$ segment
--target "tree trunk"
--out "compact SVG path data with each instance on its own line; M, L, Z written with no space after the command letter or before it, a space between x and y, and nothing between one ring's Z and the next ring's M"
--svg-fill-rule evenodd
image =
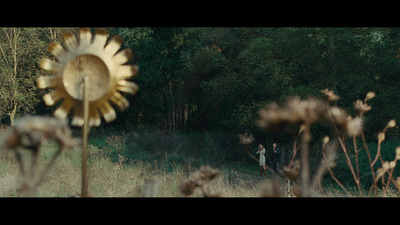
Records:
M179 116L177 104L175 102L174 107L174 119L175 127L175 131L179 129L179 121L178 116Z
M185 127L185 104L182 104L181 107L181 129L183 130Z
M13 126L14 124L15 116L17 109L17 105L15 102L13 108L11 111L10 113L9 111L10 125Z
M15 116L17 109L17 105L16 98L18 93L17 86L17 69L18 65L17 56L17 45L18 39L20 32L20 28L13 28L11 33L10 31L10 36L7 32L7 37L9 41L10 47L12 51L13 61L13 73L11 77L12 84L12 88L13 98L12 96L13 101L13 105L11 107L11 111L8 113L10 120L11 127L14 123Z

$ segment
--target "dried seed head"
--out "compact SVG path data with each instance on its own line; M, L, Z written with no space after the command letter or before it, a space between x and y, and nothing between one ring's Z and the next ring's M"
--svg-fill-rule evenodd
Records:
M340 108L335 106L336 107L331 107L329 110L329 112L337 128L340 132L345 133L345 132L347 125L347 119L348 115L347 114L344 110Z
M330 140L329 136L325 136L323 139L323 146L327 146L326 145L329 141Z
M400 146L396 147L396 159L399 160L400 160Z
M387 171L390 167L390 165L388 161L385 161L382 165L382 169L385 171Z
M357 100L354 104L355 111L357 116L362 116L363 114L371 109L371 106L368 105L364 102L360 100Z
M264 128L268 130L275 131L280 130L291 124L290 115L288 111L284 109L279 107L277 103L272 103L265 109L260 110L259 115L260 115L260 119L256 122L256 126L257 125Z
M375 92L368 92L365 98L364 102L365 102L375 97L376 96Z
M287 101L286 106L280 107L275 103L270 104L266 109L263 109L259 112L260 118L257 122L257 125L264 128L268 130L280 130L290 125L309 125L315 122L326 118L327 106L324 102L318 99L312 97L302 101L299 97L292 97Z
M332 90L326 89L320 91L326 95L328 104L331 102L339 99L339 96L335 94Z
M383 132L379 132L378 137L378 142L383 142L385 139L385 133Z
M336 127L341 134L347 135L353 137L351 136L356 136L361 132L362 128L363 122L361 117L357 117L353 118L347 114L344 110L338 107L331 107L329 110L331 117L335 123Z
M323 119L326 118L326 112L327 108L326 104L322 101L318 99L311 97L305 100L301 100L297 97L292 97L287 103L287 110L290 112L291 116L290 118L293 124L311 124L315 122Z
M395 167L396 166L396 162L395 161L391 161L389 164L389 169L391 169Z
M254 135L249 135L246 131L244 134L240 134L238 135L240 144L245 145L249 145L255 140L253 136Z
M185 196L189 196L192 195L196 187L197 187L195 182L194 182L190 180L187 180L181 184L180 189L181 193Z
M383 175L386 171L385 172L383 168L379 168L376 173L377 175L375 179L375 182Z
M211 167L207 166L201 166L200 169L192 173L182 184L180 188L182 194L186 196L193 194L194 191L196 187L202 187L203 192L204 196L214 197L218 197L219 196L213 193L210 193L206 190L208 189L203 187L207 185L208 185L210 181L211 181L218 177L220 173L219 170L213 169ZM207 191L207 193L204 193L204 191Z
M72 132L68 125L66 120L47 116L25 116L15 122L15 125L11 128L9 130L5 140L5 146L7 149L16 150L19 146L25 149L32 150L37 149L42 144L49 140L55 140L59 144L62 149L67 148L73 148L79 144L80 140L76 138L72 137Z
M396 121L394 120L390 120L387 125L387 128L392 128L396 126Z
M395 120L391 120L390 122L389 120L388 126L392 128L396 126L396 124Z
M378 169L376 175L377 173L375 180L375 182L379 180L378 179L386 173L386 172L390 167L391 166L389 162L388 161L384 161L386 162L383 162L382 167ZM392 165L393 167L393 164Z
M346 134L351 137L354 136L356 136L361 132L363 123L361 117L358 117L352 118L350 115L347 119Z
M281 197L281 192L279 184L274 180L268 179L263 184L260 190L260 195L263 197Z
M386 131L390 128L392 128L396 126L396 124L395 120L390 120L383 130L383 131L381 132L386 133Z

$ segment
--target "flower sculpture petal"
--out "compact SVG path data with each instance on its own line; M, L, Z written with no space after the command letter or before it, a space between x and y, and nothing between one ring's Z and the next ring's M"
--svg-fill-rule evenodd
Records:
M137 75L138 71L138 66L124 64L132 58L132 54L130 49L125 49L118 52L122 42L122 38L116 35L106 44L108 36L107 32L102 29L97 29L92 41L92 34L89 28L80 28L79 42L70 30L62 35L66 48L62 47L59 43L53 42L49 44L48 51L57 58L55 61L45 58L40 61L40 67L55 74L50 76L40 76L37 80L37 86L42 89L57 88L51 92L43 96L44 101L48 106L53 105L57 102L63 100L62 104L55 110L54 115L59 118L65 118L73 108L74 114L71 124L74 126L82 126L84 122L83 119L83 83L85 77L88 76L89 82L88 94L89 108L89 126L99 126L101 122L100 112L107 123L116 119L116 113L110 103L114 103L121 111L129 106L129 101L119 92L123 92L134 95L138 90L138 85L133 82L127 80Z

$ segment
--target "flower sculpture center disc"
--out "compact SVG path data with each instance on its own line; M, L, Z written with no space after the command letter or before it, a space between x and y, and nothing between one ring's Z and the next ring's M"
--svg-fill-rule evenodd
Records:
M83 100L83 85L84 77L87 76L89 77L89 85L90 85L88 97L89 101L94 101L99 99L107 92L109 83L109 71L106 65L99 57L88 54L83 55L79 55L73 58L65 67L63 73L63 81L65 88L69 95L74 98L78 100Z

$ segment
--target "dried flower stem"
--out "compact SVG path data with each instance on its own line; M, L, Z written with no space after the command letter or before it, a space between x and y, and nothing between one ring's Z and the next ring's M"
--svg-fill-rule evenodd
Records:
M373 162L371 164L372 168L380 157L381 161L382 163L383 161L383 160L381 156L381 143L384 141L379 138L378 141L377 152ZM380 134L382 134L381 132Z
M17 151L14 151L15 156L18 164L18 167L23 178L24 177L26 176L24 168L24 164L22 158L21 153Z
M332 117L330 110L328 110L328 114L330 119L332 123L336 133L338 137L339 142L341 146L346 158L346 162L353 176L353 178L357 185L360 195L364 194L363 193L361 189L360 182L360 181L355 172L350 159L348 153L347 149L342 139L339 134L336 124L333 118Z
M83 143L82 150L82 184L81 191L82 197L88 197L88 187L87 166L87 152L88 138L90 130L89 121L89 100L88 96L89 92L89 77L85 75L84 79L83 94L83 117L84 123L82 129L82 136Z
M294 142L293 147L293 152L291 160L288 166L289 169L291 169L294 162L295 156L296 158L297 151L300 147L299 145L297 148L297 138Z
M39 179L37 183L37 187L38 186L44 181L45 176L54 164L56 160L62 152L63 150L61 146L54 154L50 162L48 163L46 167L41 174Z
M395 167L391 168L389 172L389 176L387 180L386 187L385 187L383 192L383 196L386 196L386 194L389 188L390 182L391 182L394 169L394 168ZM397 161L396 159L395 162Z
M327 169L334 181L345 191L348 196L351 196L351 193L347 191L347 190L344 186L335 176L333 172L329 166ZM322 149L322 153L324 160L326 159L325 150L325 146L327 145L323 145Z
M358 156L358 149L357 147L356 136L353 136L353 142L355 154L356 171L356 172L358 180L359 179L360 179L359 167Z
M31 160L30 177L33 179L34 178L37 166L37 164L39 153L39 148L40 147L36 146L32 148L31 149Z
M5 141L4 148L14 151L20 173L23 179L22 183L18 191L21 196L35 196L39 185L43 182L45 176L53 165L60 154L65 149L74 147L81 142L72 137L72 132L65 121L56 119L49 117L38 117L26 116L26 117L19 119L12 128L10 128ZM49 163L43 167L43 170L38 175L39 152L41 145L51 139L55 140L58 144L58 149L54 154ZM30 162L25 169L26 163L23 159L21 152L19 152L23 149L30 152Z
M245 145L244 148L245 148L245 152L254 160L258 162L260 160L258 159L253 155L249 152L248 147L248 145Z
M329 172L331 176L338 185L345 191L348 196L352 196L350 192L348 191L347 190L344 186L334 175L333 171L329 168L328 167L328 172Z
M310 192L310 180L309 159L309 143L311 139L310 126L306 125L303 130L301 136L302 143L301 144L301 187L301 196L304 197L310 197L311 193Z
M373 180L374 181L376 176L374 171L372 163L372 159L370 153L365 137L363 130L361 130L361 136L366 153L368 157L369 163L370 168ZM370 189L369 192L369 196L371 193L372 188L374 188L374 194L376 197L377 193L377 187L373 181L373 184Z
M319 184L321 184L322 177L325 173L334 163L334 162L336 155L335 149L337 144L334 145L330 145L328 150L328 154L326 157L324 153L323 152L324 157L316 173L313 178L312 183L312 189L316 188Z
M383 192L383 195L386 196L386 194L389 188L390 183L393 179L393 172L398 160L397 154L396 152L396 156L395 159L391 162L389 164L390 171L389 172L389 176L387 180L386 186ZM397 181L396 183L394 180L393 184L394 183L397 188L398 186Z
M349 156L348 153L347 149L342 139L339 137L338 139L341 145L342 149L345 154L346 160L346 162L353 176L353 178L357 185L359 192L360 195L363 195L363 192L360 185L360 181L355 172Z

